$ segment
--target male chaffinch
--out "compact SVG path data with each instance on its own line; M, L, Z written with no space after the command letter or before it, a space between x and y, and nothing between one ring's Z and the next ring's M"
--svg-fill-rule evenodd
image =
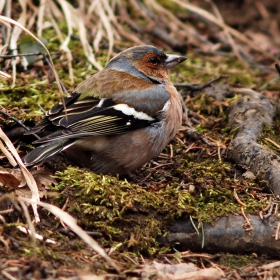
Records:
M172 140L181 124L182 114L182 108L179 95L169 77L169 70L187 59L182 56L165 54L154 46L144 45L130 48L120 53L110 60L104 69L87 79L77 86L71 96L64 99L65 105L61 102L53 106L42 120L32 129L27 134L37 133L41 131L48 131L48 135L33 143L44 143L25 156L23 160L26 166L38 165L53 156L62 151L75 161L97 173L124 175L140 167L154 157L158 156L165 146Z

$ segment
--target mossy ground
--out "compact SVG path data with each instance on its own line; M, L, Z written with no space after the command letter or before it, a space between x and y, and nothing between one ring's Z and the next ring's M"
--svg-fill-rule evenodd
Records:
M162 247L157 241L158 235L165 235L177 219L186 219L190 216L201 223L214 221L218 217L239 213L242 206L246 214L257 214L267 203L267 197L262 194L262 185L255 179L250 180L242 177L242 171L226 158L226 147L230 141L232 132L227 129L226 109L232 99L222 103L217 103L214 98L202 93L193 97L188 96L183 92L191 115L200 122L194 128L209 138L214 145L210 146L199 140L195 141L186 137L185 128L178 132L177 138L164 150L161 156L148 164L136 173L136 179L97 175L92 172L73 166L53 174L59 183L54 188L59 194L56 198L46 199L61 208L66 204L66 211L73 215L84 229L101 233L103 237L97 240L106 248L115 248L112 256L121 261L126 260L125 255L137 259L142 255L149 257L158 257L167 252L173 252L173 248ZM52 218L50 214L41 210L42 223L37 226L37 231L47 237L57 239L60 245L52 247L39 242L34 247L28 236L16 233L15 228L19 221L24 222L24 217L10 217L8 223L1 226L2 232L13 237L20 246L10 251L10 257L37 257L43 260L50 260L57 265L79 268L87 266L87 260L92 259L94 255L81 241L64 235L59 232L61 226L59 221ZM15 117L33 122L37 121L42 115L37 106L38 102L47 110L59 100L57 86L47 78L49 71L47 66L36 66L37 72L32 66L28 71L17 73L16 88L10 88L10 82L1 82L0 95L1 105L12 112ZM225 59L221 68L221 61L211 59L206 63L206 58L199 58L190 52L188 61L173 71L171 77L175 83L199 83L207 81L221 74L230 74L229 83L237 83L247 87L264 85L258 71L240 71L241 67L240 63L234 59ZM81 47L78 41L72 41L70 45L74 59L75 85L94 72L81 52ZM70 92L74 87L67 78L67 69L58 59L54 59L59 76ZM90 269L96 272L106 269L106 264L101 261L91 265ZM59 43L54 40L48 46L51 52L56 52ZM236 264L228 256L226 265L234 267ZM234 189L240 199L246 206L240 205L234 194ZM106 53L100 53L99 60L106 61ZM273 129L268 128L266 138L274 134ZM133 263L129 262L128 268L132 269ZM236 69L236 74L232 74L232 69ZM3 120L3 124L12 121ZM219 159L219 148L222 155ZM47 39L50 34L44 34ZM249 263L252 256L248 256Z

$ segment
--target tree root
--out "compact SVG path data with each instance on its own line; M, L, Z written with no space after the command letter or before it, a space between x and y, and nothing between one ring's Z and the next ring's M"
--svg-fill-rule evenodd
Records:
M251 172L261 180L265 180L267 182L268 186L275 195L280 195L280 157L271 151L264 148L256 142L263 130L264 125L272 125L273 118L276 113L276 106L273 101L265 97L258 93L251 90L246 90L246 95L230 106L228 117L228 126L232 129L238 128L238 129L229 147L229 156L239 165L244 167ZM248 96L249 91L251 96Z
M248 229L248 222L241 216L222 217L216 221L214 226L209 223L204 223L198 234L191 221L177 221L168 235L160 237L159 242L181 250L191 250L197 252L201 251L214 253L219 252L227 252L239 254L250 253L264 254L271 257L275 256L279 256L280 250L280 242L274 238L277 230L279 222L275 214L267 219L262 220L259 216L247 215L250 226Z

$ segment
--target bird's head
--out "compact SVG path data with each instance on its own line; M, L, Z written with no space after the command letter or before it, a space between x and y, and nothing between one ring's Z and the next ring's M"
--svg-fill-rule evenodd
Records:
M118 55L111 59L106 68L111 68L127 72L135 76L141 77L143 74L152 81L158 83L165 83L169 82L169 72L168 70L172 68L186 60L187 58L183 56L165 54L160 50L153 46L147 45L139 45L141 46L132 47L118 54Z

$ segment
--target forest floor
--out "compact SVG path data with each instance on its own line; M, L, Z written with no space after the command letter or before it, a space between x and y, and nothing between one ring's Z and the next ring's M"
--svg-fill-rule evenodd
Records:
M250 39L251 44L235 36L233 44L229 43L226 30L193 13L180 9L177 18L196 28L196 34L191 33L187 42L182 30L176 36L170 31L170 37L166 38L162 25L164 21L159 21L160 33L153 25L146 29L144 34L136 34L146 44L153 44L169 53L181 53L189 59L172 71L171 78L183 98L186 107L182 126L175 138L158 157L145 165L131 177L120 178L106 175L98 175L70 161L62 155L57 157L37 168L30 169L37 183L42 201L60 208L76 218L77 224L91 236L104 249L110 260L104 258L76 235L61 216L55 217L49 207L39 207L40 223L32 223L34 218L31 205L27 209L22 200L31 198L31 191L26 185L19 168L11 166L6 156L0 157L0 223L0 279L280 279L279 215L280 173L279 145L280 141L279 103L280 79L275 64L280 54L280 27L278 21L280 14L280 4L276 1L266 1L265 5L258 1L249 0L230 3L215 1L221 16L228 25ZM37 104L48 110L60 99L52 71L47 63L40 61L25 68L18 64L14 88L11 79L0 80L0 99L1 111L21 121L27 126L33 126L43 115ZM74 33L69 44L72 56L73 84L69 78L69 62L62 51L54 29L46 29L43 35L49 42L47 46L52 55L55 67L62 82L70 93L83 80L96 72L82 50L81 42ZM11 140L22 158L31 149L35 137L23 135L24 129L12 119L2 114L0 119L2 128ZM104 67L108 54L108 42L104 40L94 57ZM134 44L120 40L114 44L113 55ZM1 70L11 75L10 58L1 60ZM31 224L35 227L36 233L42 235L42 241L24 232ZM192 1L200 7L209 10L206 1ZM135 32L140 32L140 25L133 27Z

